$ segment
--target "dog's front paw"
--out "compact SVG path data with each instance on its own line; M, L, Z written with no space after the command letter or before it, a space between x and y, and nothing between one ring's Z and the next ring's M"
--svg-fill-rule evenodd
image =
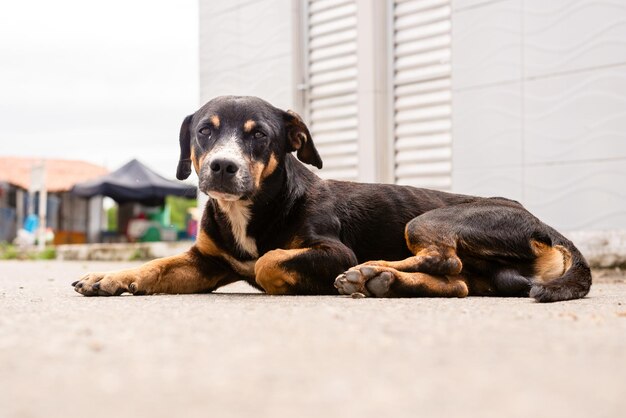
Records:
M72 283L75 291L85 296L118 296L125 292L129 292L135 294L141 294L137 284L138 278L131 269L123 271L102 273L89 273L85 275L79 280Z
M395 276L390 269L376 266L371 264L366 264L353 267L337 277L334 284L340 294L349 295L360 293L366 296L385 297L389 295L390 287L395 280Z

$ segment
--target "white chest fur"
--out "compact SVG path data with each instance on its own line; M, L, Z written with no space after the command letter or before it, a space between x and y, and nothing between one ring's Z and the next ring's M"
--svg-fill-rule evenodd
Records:
M227 217L235 240L240 249L250 254L254 257L258 257L258 252L255 240L251 238L247 235L247 228L251 215L249 202L217 200L220 207Z

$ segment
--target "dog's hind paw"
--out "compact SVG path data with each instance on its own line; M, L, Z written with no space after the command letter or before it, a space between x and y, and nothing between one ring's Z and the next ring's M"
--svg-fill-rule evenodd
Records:
M368 296L379 297L385 297L389 295L390 288L395 279L394 274L389 269L378 267L371 265L361 265L352 268L336 277L334 284L340 294L347 295L358 293Z

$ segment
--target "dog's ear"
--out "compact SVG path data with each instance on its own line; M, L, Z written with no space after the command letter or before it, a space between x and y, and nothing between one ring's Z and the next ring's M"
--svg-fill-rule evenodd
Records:
M180 150L180 156L177 168L176 177L180 180L187 179L191 173L191 140L190 127L193 115L193 114L186 117L181 125L179 138Z
M320 156L314 145L310 132L300 116L296 113L290 110L284 113L284 119L287 136L287 148L289 152L296 151L297 158L301 161L321 169L323 164Z

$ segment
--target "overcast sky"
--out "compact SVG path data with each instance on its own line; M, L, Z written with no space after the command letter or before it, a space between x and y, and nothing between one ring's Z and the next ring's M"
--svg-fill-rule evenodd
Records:
M103 165L112 170L135 157L170 178L174 178L178 154L178 131L183 118L198 107L198 23L197 0L117 0L95 1L73 0L0 1L0 155L80 159Z

